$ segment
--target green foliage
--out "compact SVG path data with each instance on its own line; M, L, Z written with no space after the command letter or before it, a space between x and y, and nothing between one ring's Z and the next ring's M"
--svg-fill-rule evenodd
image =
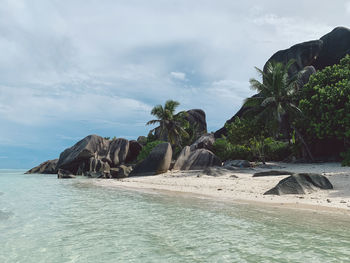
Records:
M241 144L247 144L250 140L251 138L261 136L267 136L268 132L264 124L255 119L251 120L247 119L241 119L237 116L234 121L230 124L226 124L225 126L227 130L227 139L230 143L234 145Z
M189 136L184 127L189 123L185 119L185 112L181 112L175 115L175 109L179 106L179 102L171 100L165 102L164 108L162 105L158 105L153 108L151 114L158 118L153 120L148 121L146 125L150 125L159 124L160 132L160 139L166 134L167 140L173 145L181 145L181 139ZM154 129L150 131L152 133L156 130Z
M251 161L279 161L283 160L289 156L292 152L291 148L288 143L277 141L270 137L266 138L260 137L252 137L247 144L237 144L235 145L231 143L225 138L217 139L214 144L214 153L223 160L236 159L245 159Z
M110 140L110 137L104 137L105 140Z
M342 59L339 65L333 65L322 70L311 76L309 81L305 86L301 92L299 106L304 114L304 119L300 122L298 122L298 126L302 128L303 132L307 134L308 141L312 141L316 139L335 139L348 141L350 138L350 56L348 55Z
M347 151L340 153L340 155L343 159L342 162L342 166L350 166L350 149L347 150Z
M164 143L164 141L153 141L148 143L142 148L142 149L137 157L137 161L141 161L145 159L156 146L162 143Z

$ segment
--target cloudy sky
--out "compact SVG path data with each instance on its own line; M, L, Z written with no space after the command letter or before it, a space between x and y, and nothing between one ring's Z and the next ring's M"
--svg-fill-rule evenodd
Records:
M257 77L253 66L262 67L268 58L276 51L287 48L296 43L319 38L339 25L350 27L350 1L306 0L287 1L177 0L127 0L0 0L0 168L29 168L45 160L56 158L62 150L89 134L133 139L148 132L145 122L151 119L150 113L151 107L168 99L178 100L181 104L180 110L195 108L200 108L206 111L209 131L215 131L239 109L244 98L253 94L248 85L249 78Z

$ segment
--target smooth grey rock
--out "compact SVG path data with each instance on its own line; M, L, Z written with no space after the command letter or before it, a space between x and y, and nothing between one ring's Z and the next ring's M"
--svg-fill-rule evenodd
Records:
M232 166L242 168L246 168L251 167L251 165L249 161L245 160L227 160L229 161L225 161L223 166L225 167Z
M145 160L135 166L134 170L130 173L130 176L135 176L154 175L164 173L168 171L171 163L172 157L172 149L170 144L168 143L161 143L154 148L146 158Z
M115 167L119 165L120 164L124 163L128 154L129 148L129 141L125 139L121 138L113 140L112 140L110 144L109 144L107 156L107 161L110 162L110 166Z
M37 166L27 171L25 174L57 174L58 170L57 169L57 165L58 159L53 159L55 160L49 160L45 162L44 162Z
M254 173L253 177L257 177L272 176L278 176L287 175L291 175L295 174L293 172L278 170L269 170L271 171L266 171Z
M275 195L296 194L306 194L306 193L321 189L333 189L333 187L329 180L325 176L317 174L299 173L301 174L295 174L281 180L275 187L264 193L264 195Z
M214 154L210 151L206 149L198 149L193 151L192 152L190 147L186 146L181 152L175 164L173 169L176 170L202 170L212 166L221 166L221 160Z

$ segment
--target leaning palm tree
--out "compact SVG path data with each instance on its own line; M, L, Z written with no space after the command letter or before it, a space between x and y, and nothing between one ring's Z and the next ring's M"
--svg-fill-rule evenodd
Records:
M286 65L272 61L273 62L268 62L264 72L258 68L255 68L261 76L263 81L262 83L255 79L250 79L250 84L252 89L256 90L259 94L256 96L246 99L244 106L250 108L245 114L254 114L257 119L278 122L274 129L278 130L282 123L282 116L287 122L289 127L294 130L296 134L304 146L311 160L313 160L313 157L308 147L300 133L293 124L292 120L296 118L302 114L301 110L294 104L295 99L298 88L298 75L289 76L288 72L289 68L296 62L294 60L290 60Z
M185 138L189 136L183 127L184 127L186 122L185 118L185 113L181 112L175 115L175 109L179 106L179 102L171 100L167 100L164 106L158 105L153 108L151 114L158 118L153 120L148 121L146 125L150 125L159 124L160 134L160 138L166 136L168 141L173 145L177 145L181 144L181 138L185 136ZM150 131L153 132L158 128L156 128Z

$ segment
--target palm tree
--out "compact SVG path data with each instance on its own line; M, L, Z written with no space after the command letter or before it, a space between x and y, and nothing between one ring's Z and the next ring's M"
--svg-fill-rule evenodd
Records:
M185 138L189 136L183 127L184 127L186 123L185 116L185 112L181 112L175 115L175 109L179 106L179 102L171 100L167 100L164 106L158 105L153 108L151 114L158 118L154 120L148 121L146 125L150 125L159 124L160 132L160 137L166 136L169 142L173 145L177 145L181 144L181 138L185 136ZM156 128L150 131L153 132L158 128Z
M296 62L294 60L290 60L286 65L272 61L268 63L265 69L265 72L256 67L256 69L261 76L263 81L262 83L255 79L250 79L251 88L257 91L260 95L246 99L244 106L251 108L245 113L254 113L257 119L262 119L267 122L271 120L277 122L276 131L282 125L282 116L286 120L289 127L294 130L296 134L304 146L311 160L313 160L313 157L308 147L300 133L293 124L291 120L298 117L302 114L301 110L294 104L295 99L298 88L298 75L289 76L288 72L289 68Z

